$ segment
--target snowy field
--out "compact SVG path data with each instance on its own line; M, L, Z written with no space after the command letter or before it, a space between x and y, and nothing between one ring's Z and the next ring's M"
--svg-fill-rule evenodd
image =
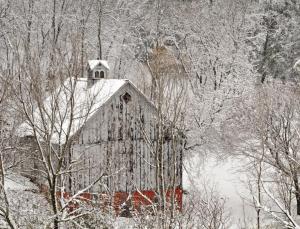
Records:
M205 162L201 162L199 155L195 155L186 163L186 167L183 178L184 188L188 190L196 186L197 189L201 189L203 182L208 182L208 185L214 186L217 192L219 192L221 198L226 198L226 206L230 213L232 221L232 229L239 228L243 225L243 221L246 220L248 222L253 222L255 216L255 212L253 208L249 205L250 203L244 198L250 195L243 182L245 179L245 175L237 171L237 165L241 162L237 161L231 160L219 162L213 157L208 157Z

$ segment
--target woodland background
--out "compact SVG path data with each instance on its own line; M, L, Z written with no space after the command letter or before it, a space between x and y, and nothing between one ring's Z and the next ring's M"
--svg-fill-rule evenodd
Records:
M87 60L98 58L108 60L110 67L110 77L122 79L129 79L157 105L160 101L159 90L174 90L178 97L171 97L168 109L161 109L167 117L171 117L170 111L174 111L180 118L180 128L187 136L184 159L185 179L184 187L187 191L184 214L163 216L170 220L169 228L299 228L297 221L300 214L300 135L299 110L300 106L299 73L292 67L300 57L300 0L138 0L115 0L0 0L0 123L1 187L0 218L8 228L51 228L53 213L45 200L40 194L26 191L32 184L16 175L12 169L22 162L12 156L16 153L14 131L25 118L21 105L25 95L15 93L20 83L35 91L41 99L56 87L59 79L71 76L84 77ZM107 213L99 214L89 208L82 217L64 218L61 222L62 228L72 225L81 228L108 228L125 226L123 221L118 225L114 221L114 216ZM127 226L145 228L162 228L159 220L152 216L137 216L125 222ZM220 176L214 177L215 168L221 168ZM21 179L26 188L16 185ZM180 101L181 108L176 107L176 101Z

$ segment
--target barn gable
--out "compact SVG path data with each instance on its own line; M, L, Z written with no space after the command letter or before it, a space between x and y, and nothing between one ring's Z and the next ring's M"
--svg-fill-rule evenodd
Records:
M89 118L85 124L85 126L93 125L94 121L98 119L101 112L106 112L108 116L112 105L118 101L118 102L122 101L128 106L134 102L134 106L139 106L137 105L143 106L143 109L146 109L151 115L155 116L156 114L156 108L152 102L141 92L128 80L124 80L127 81L116 91L107 99L107 101L102 104L101 105L93 115Z

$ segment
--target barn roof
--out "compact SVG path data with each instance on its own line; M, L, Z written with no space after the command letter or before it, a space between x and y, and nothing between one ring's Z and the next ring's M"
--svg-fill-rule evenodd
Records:
M76 80L73 77L65 81L60 88L57 89L52 95L45 99L43 104L44 108L42 109L36 109L30 117L33 121L38 131L38 135L42 138L46 132L45 130L53 129L53 133L51 141L58 144L63 144L66 140L66 136L73 136L86 122L102 106L120 89L127 84L130 84L140 95L144 96L129 80L109 79L105 79L97 80L92 86L88 86L89 81L85 78L81 78ZM22 137L29 136L33 136L33 130L29 122L27 121L20 125L17 131L18 136ZM74 109L71 109L72 100L70 100L72 91L74 92ZM72 126L68 134L67 131L72 119ZM53 115L53 110L56 110L54 117Z
M105 68L109 70L109 66L107 61L105 60L89 60L88 63L90 69L93 70L96 66L100 64L104 66Z

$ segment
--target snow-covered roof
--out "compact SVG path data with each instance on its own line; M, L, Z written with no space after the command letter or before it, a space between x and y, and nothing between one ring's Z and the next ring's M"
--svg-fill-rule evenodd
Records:
M67 136L73 136L98 109L107 101L122 87L127 83L131 84L129 80L109 79L105 79L97 80L93 85L88 86L89 81L85 78L81 78L76 80L73 78L68 78L55 92L45 99L43 106L43 109L36 109L30 117L36 127L37 133L42 139L46 132L53 128L53 133L51 141L58 144L63 144L65 141ZM33 130L29 122L27 121L19 126L17 133L20 137L31 136L33 135ZM74 100L71 100L72 96L71 95L74 91ZM70 133L68 130L71 123ZM74 104L72 109L72 103Z
M90 60L89 59L88 64L91 70L92 70L97 66L100 64L104 66L105 68L109 70L109 66L107 61L105 60Z
M13 174L15 173L11 174L6 174L4 180L5 184L4 189L5 187L6 191L11 190L19 191L32 190L38 190L38 187L31 182L30 181L29 179L17 174Z

